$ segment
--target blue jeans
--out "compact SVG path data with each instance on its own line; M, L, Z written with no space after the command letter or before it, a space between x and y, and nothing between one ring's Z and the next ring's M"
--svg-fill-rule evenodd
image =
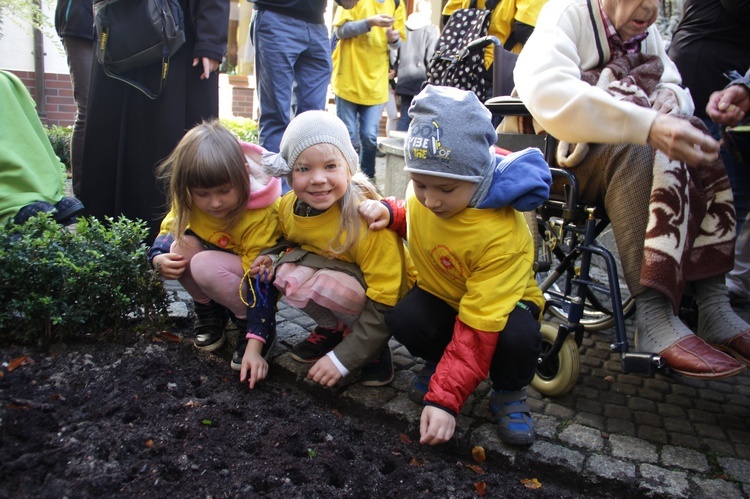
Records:
M296 112L301 113L310 110L324 110L326 105L328 89L332 68L330 45L326 24L313 24L270 11L259 10L255 12L249 29L255 52L256 87L259 100L259 144L269 151L277 152L284 132L291 119L293 86L296 100Z
M402 131L408 131L408 129L411 119L408 114L409 108L414 97L413 95L408 95L401 94L397 95L400 101L400 115L397 126L397 130Z
M370 106L356 104L336 96L335 100L337 115L344 123L348 129L351 141L360 158L360 168L370 179L375 179L375 167L377 143L378 130L383 108L382 104Z

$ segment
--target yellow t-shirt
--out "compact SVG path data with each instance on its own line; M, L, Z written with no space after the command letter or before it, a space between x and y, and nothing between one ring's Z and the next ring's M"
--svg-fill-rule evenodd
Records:
M357 104L369 106L383 104L389 100L389 50L385 27L373 27L366 33L358 36L338 40L332 56L333 68L331 84L333 93L338 97ZM348 10L341 8L337 9L333 23L334 28L339 27L347 22L366 19L377 14L386 14L394 17L393 29L399 31L402 41L406 39L404 0L401 1L397 10L394 0L384 0L382 3L372 0L358 2L354 8Z
M534 248L530 232L522 214L510 207L498 209L482 209L468 208L445 220L434 215L417 200L410 182L406 195L407 237L411 257L417 270L419 287L443 300L457 310L460 320L471 327L484 331L502 331L505 327L508 316L520 300L531 301L543 309L544 299L533 272Z
M356 264L362 272L367 286L366 296L372 300L393 307L399 299L404 296L416 280L415 271L408 253L401 238L395 233L389 230L369 231L364 220L360 220L360 233L358 241L345 253L336 255L328 250L331 240L337 236L341 243L346 235L338 233L341 214L339 206L335 204L325 212L315 216L307 217L295 215L293 209L298 198L292 191L282 197L279 212L279 222L284 238L299 245L304 250L329 258Z

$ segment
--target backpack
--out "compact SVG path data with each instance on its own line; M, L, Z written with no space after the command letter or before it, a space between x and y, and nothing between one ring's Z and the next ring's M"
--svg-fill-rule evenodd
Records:
M163 90L168 72L169 60L185 42L184 22L182 8L177 0L101 0L93 5L96 36L96 56L106 75L124 82L136 88L150 98L155 99ZM153 91L121 73L153 64L162 61L159 90Z
M477 0L471 0L469 8L456 10L449 18L438 39L435 51L428 68L426 84L448 86L474 92L482 103L488 98L491 92L493 79L492 68L485 68L484 49L488 44L501 45L500 41L494 36L488 36L491 12L497 2L486 0L487 9L476 9Z

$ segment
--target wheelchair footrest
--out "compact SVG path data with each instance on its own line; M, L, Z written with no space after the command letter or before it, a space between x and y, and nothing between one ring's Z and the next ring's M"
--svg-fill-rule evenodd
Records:
M666 362L661 356L657 354L637 352L626 352L621 355L622 372L626 374L640 374L649 376L653 376L657 372L663 372L667 369Z

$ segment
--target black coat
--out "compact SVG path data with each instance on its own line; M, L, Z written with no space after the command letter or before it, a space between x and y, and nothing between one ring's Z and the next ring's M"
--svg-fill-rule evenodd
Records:
M213 72L208 80L200 80L202 66L192 67L192 58L205 56L221 62L226 49L229 9L227 0L180 0L185 16L186 42L172 58L165 89L157 99L151 100L135 89L104 74L99 64L94 59L93 66L81 172L81 196L87 214L101 218L108 216L116 218L120 215L146 221L149 228L149 243L158 232L159 223L167 211L165 185L156 179L155 169L171 152L188 129L203 120L218 117L218 74ZM153 88L158 86L160 63L131 71L130 76Z
M92 10L93 0L58 0L55 13L55 26L57 34L61 37L68 36L92 40L94 39L94 31L93 14Z

